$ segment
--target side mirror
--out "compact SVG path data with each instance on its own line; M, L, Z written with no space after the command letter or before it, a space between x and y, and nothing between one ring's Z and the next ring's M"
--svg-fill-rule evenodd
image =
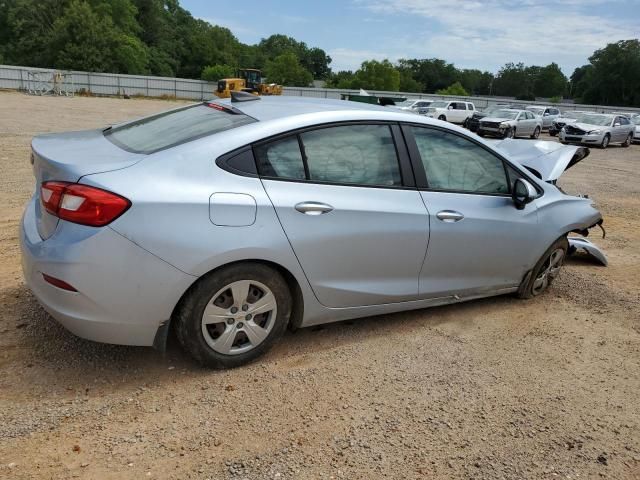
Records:
M453 106L451 105L449 105L448 108L448 110L453 110Z
M618 122L616 122L615 124L614 122L614 127L617 127L622 125Z
M534 200L537 196L537 192L535 188L527 181L523 179L519 178L515 180L512 195L512 199L517 209L520 210L524 209L525 205L529 203Z
M549 112L544 112L543 116L549 116L550 115Z

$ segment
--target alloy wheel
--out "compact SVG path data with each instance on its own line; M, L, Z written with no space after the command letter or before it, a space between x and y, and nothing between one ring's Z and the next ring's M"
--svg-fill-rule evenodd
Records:
M204 310L201 322L203 336L207 344L216 352L226 355L238 355L254 349L265 340L273 328L277 314L277 304L275 295L268 287L260 282L252 280L240 280L232 283L222 288L213 295Z
M537 295L543 292L548 286L554 278L556 278L559 273L563 263L565 252L563 248L556 248L549 256L533 283L532 290L533 295Z

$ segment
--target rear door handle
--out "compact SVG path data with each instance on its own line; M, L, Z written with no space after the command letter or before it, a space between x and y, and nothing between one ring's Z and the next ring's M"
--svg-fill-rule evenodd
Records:
M444 222L450 223L457 222L463 219L464 215L459 212L451 210L442 210L436 214L437 218Z
M309 215L319 215L331 212L334 208L332 206L327 204L316 202L310 201L302 202L295 205L295 208L298 212Z

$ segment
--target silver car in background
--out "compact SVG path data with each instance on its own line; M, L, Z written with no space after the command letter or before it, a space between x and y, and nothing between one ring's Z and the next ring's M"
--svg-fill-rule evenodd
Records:
M544 106L532 105L525 108L538 116L542 119L543 130L547 130L552 126L552 122L560 116L561 114L559 109L555 107L549 106Z
M572 124L576 123L583 115L593 113L595 112L579 111L566 111L554 120L553 121L551 126L548 131L550 136L556 136L565 125Z
M636 115L631 118L631 123L636 126L635 127L633 139L633 142L636 143L640 142L640 115Z
M628 117L620 115L591 113L583 115L578 122L564 126L560 132L559 137L560 142L565 144L572 143L591 145L595 145L606 149L610 143L619 143L624 147L628 147L632 142L635 131L635 125L631 123Z
M500 109L481 119L477 131L478 136L495 136L501 138L511 138L527 136L533 139L537 139L542 129L542 120L531 112L527 110L504 109Z
M561 173L588 154L588 149L538 141L489 143L463 129L437 120L354 102L288 97L263 97L233 93L232 99L202 102L100 130L41 135L33 139L31 160L37 188L22 217L20 237L25 280L37 299L52 316L76 335L99 342L163 347L171 327L184 349L205 366L236 367L262 355L287 329L446 304L513 292L525 299L541 294L557 276L569 247L567 236L571 231L584 234L603 219L590 200L567 195L554 185Z
M432 100L414 99L409 99L395 104L390 107L405 111L418 114L426 114L428 108L433 102Z

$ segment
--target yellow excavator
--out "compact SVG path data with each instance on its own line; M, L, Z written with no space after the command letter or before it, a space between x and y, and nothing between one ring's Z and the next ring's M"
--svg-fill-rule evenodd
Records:
M257 95L282 95L282 85L274 84L267 84L262 82L262 74L261 70L255 69L239 69L237 78L230 78L220 79L215 93L219 98L229 98L232 91L241 91L251 93Z

